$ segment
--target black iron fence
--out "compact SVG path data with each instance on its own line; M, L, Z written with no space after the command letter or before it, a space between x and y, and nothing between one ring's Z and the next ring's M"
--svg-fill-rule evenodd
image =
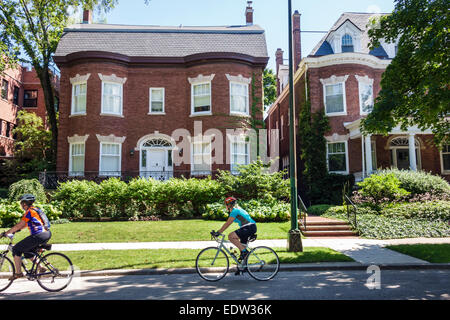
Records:
M126 182L139 177L164 181L174 178L198 178L200 179L210 177L214 178L218 175L218 171L200 171L178 170L173 171L105 171L79 172L57 171L50 172L46 171L39 173L39 182L47 189L56 189L59 183L75 180L84 180L93 181L99 183L112 177L116 177Z

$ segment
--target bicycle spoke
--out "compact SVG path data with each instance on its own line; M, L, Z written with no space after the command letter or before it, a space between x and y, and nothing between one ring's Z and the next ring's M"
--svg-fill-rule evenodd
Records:
M255 279L263 281L272 279L279 271L279 259L277 255L273 249L266 247L261 246L253 249L249 254L246 261L247 262L246 266L249 273Z
M67 287L70 283L72 279L74 273L74 269L72 264L69 258L64 255L60 253L50 253L41 259L37 267L37 278L38 282L45 290L50 291L59 291Z
M228 271L229 266L229 262L228 258L224 252L215 247L211 247L205 249L201 251L197 257L196 262L196 269L199 275L204 279L208 281L217 281L221 279L225 276Z
M1 257L0 258L0 292L6 290L11 284L13 282L8 279L14 274L15 270L13 262L8 258L4 256L3 256Z

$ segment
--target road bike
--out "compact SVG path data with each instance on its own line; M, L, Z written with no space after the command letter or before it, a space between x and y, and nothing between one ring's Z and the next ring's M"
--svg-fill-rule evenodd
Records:
M25 271L25 277L31 281L37 281L40 286L44 289L51 292L56 292L65 289L70 283L74 274L74 268L70 259L64 254L56 252L47 253L51 248L52 244L41 244L32 252L27 252L28 256L33 257L31 267L27 268L28 261L22 257L22 267ZM9 280L15 273L15 267L13 261L6 255L12 251L13 245L14 234L9 234L5 236L10 239L7 250L0 254L0 292L5 290L11 285L14 280Z
M233 246L228 249L226 245L232 243L225 240L225 235L221 234L216 236L212 230L210 237L218 243L218 247L208 247L200 251L196 259L196 270L200 277L207 281L218 281L225 277L229 270L230 262L228 256L232 258L236 264L237 270L236 274L241 274L247 271L250 276L257 280L266 281L274 278L279 270L280 264L278 256L274 250L265 246L259 246L251 248L247 245L245 245L249 252L243 261L239 261L235 253L232 252ZM256 234L249 238L248 242L253 242L256 238Z

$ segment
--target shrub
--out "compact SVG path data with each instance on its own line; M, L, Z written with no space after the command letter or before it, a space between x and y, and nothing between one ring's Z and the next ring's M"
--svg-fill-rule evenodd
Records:
M284 172L268 173L266 167L260 159L248 165L238 167L239 175L234 175L229 171L220 171L217 180L223 187L225 194L235 196L235 197L243 200L258 199L262 199L269 195L276 199L289 199L290 195L290 189L289 180L283 179Z
M267 202L255 200L242 201L238 201L241 208L248 212L252 218L257 222L277 222L288 221L290 218L290 204L288 203L276 201L267 203ZM206 211L203 215L203 219L216 220L226 220L229 216L225 206L222 202L218 202L207 205Z
M331 174L327 173L320 181L315 183L311 188L309 192L309 201L312 205L319 204L324 204L337 205L342 203L342 195L344 186L348 184L348 189L350 190L354 187L355 180L353 174L349 175Z
M11 227L18 223L24 214L24 212L21 207L19 201L9 201L5 200L0 202L0 227ZM52 204L43 204L35 203L35 205L43 210L46 214L50 221L58 220L62 213L58 208L58 207Z
M57 189L53 195L53 199L58 205L64 218L99 217L101 216L100 208L97 204L97 197L99 185L91 181L84 181L72 180L64 183L60 183Z
M414 218L422 219L432 221L441 220L446 221L450 220L450 201L432 201L434 202L414 203L410 203L397 205L393 207L384 209L382 214L387 217L401 217L409 219Z
M44 188L37 179L24 179L12 184L9 188L8 193L8 199L11 201L15 201L19 200L22 195L27 193L32 194L36 197L36 201L40 203L46 203L47 199Z
M428 193L435 196L439 196L450 195L450 184L445 180L441 177L422 171L399 170L397 169L381 170L377 175L394 175L398 179L400 183L400 187L406 190L411 193L411 196L424 194Z
M333 205L327 204L316 204L318 205L313 205L307 208L308 214L315 215L319 216L325 213L329 208L333 207Z
M372 175L363 181L358 183L358 186L362 188L358 191L362 196L368 198L371 202L372 200L377 207L382 201L393 201L402 199L410 194L409 192L404 189L400 188L400 181L392 174L384 174L380 175Z

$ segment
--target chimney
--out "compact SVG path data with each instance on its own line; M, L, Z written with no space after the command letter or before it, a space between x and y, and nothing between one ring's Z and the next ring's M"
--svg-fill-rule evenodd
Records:
M296 10L293 15L293 47L294 53L293 51L294 61L294 72L297 70L302 57L301 56L301 43L300 22L300 16L301 16L298 11L299 10Z
M279 74L279 66L283 64L283 51L280 49L282 48L278 48L275 54L276 60L276 70L277 88L277 96L279 96L281 92L281 86L280 81L278 76Z
M92 10L86 10L86 8L83 12L83 22L81 23L86 24L91 24L93 20L92 17L93 17L93 13Z
M246 25L253 25L253 11L254 11L252 7L252 1L247 1L247 5L245 14L246 16Z

